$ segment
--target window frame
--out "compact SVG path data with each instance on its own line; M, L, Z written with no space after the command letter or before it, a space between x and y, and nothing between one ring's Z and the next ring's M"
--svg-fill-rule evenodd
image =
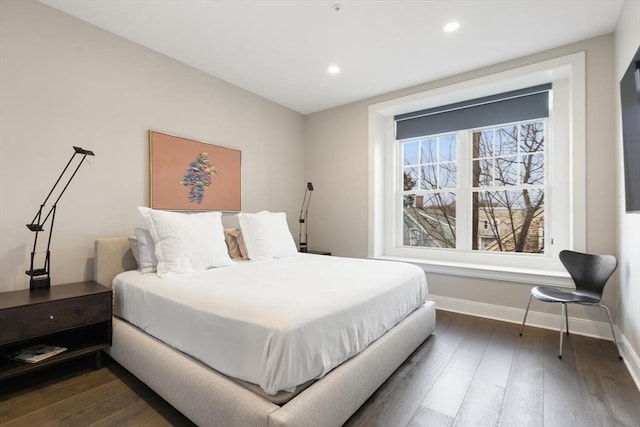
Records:
M369 192L369 258L400 259L421 265L424 269L435 273L488 278L518 282L554 284L561 286L571 285L557 255L561 249L584 250L586 241L585 186L585 61L584 52L562 57L415 94L369 106L369 163L370 167ZM564 237L558 241L556 235L560 227L556 214L549 215L545 225L545 238L554 239L547 256L505 253L493 254L471 254L455 249L427 250L428 255L424 255L424 249L410 250L397 248L397 211L396 206L402 206L402 192L397 192L399 175L394 173L400 163L395 136L394 115L517 89L549 82L553 83L552 108L548 122L546 157L557 163L547 168L545 179L552 183L547 189L553 208L564 211L569 223ZM563 182L562 167L566 172L566 189L560 189L554 182ZM467 233L471 231L461 229L458 222L458 233ZM558 102L564 102L562 108L555 108ZM557 122L564 126L553 126Z
M545 195L544 210L545 214L544 229L544 254L529 254L533 256L544 256L551 246L549 240L547 207L549 202L546 197L549 193L549 182L547 178L548 164L548 150L551 145L549 119L545 118L524 120L516 122L464 129L437 134L408 138L396 141L398 163L395 167L398 174L398 187L396 191L400 192L394 215L396 220L395 229L395 246L403 248L418 248L425 251L455 250L466 252L471 251L485 253L484 251L473 250L472 222L473 214L473 205L471 197L474 192L510 190L534 189L541 188ZM521 126L533 123L543 123L545 141L542 153L544 157L544 183L530 185L519 183L512 186L506 186L482 185L475 188L472 181L473 154L472 139L473 133L498 129L510 126ZM404 244L404 197L411 193L417 197L439 193L455 193L456 207L456 233L455 248L413 246ZM452 161L439 161L428 163L423 163L421 157L423 141L438 140L452 135L456 142L456 158L454 162L456 166L456 186L452 187L424 188L418 183L418 189L404 190L403 186L404 174L407 167L422 169L425 164L439 166ZM418 163L405 165L404 146L411 143L418 143ZM516 153L522 156L527 154ZM504 255L505 251L498 254ZM419 178L423 175L419 172Z

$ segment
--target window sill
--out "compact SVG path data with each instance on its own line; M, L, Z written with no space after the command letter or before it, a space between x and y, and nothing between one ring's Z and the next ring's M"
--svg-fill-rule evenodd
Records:
M566 271L562 271L531 269L474 264L438 261L428 261L423 259L392 256L377 256L371 258L374 259L407 262L418 266L428 273L496 280L533 285L544 285L561 287L566 288L574 288L573 282L569 275Z

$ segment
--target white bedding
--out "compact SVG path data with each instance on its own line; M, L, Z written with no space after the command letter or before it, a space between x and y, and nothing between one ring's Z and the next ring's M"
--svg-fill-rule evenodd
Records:
M426 278L422 269L411 264L302 254L282 259L237 263L232 266L164 278L133 271L122 272L114 280L115 313L155 337L188 354L226 375L259 385L268 394L275 394L281 390L290 390L312 379L321 378L333 368L361 351L425 302L427 294Z

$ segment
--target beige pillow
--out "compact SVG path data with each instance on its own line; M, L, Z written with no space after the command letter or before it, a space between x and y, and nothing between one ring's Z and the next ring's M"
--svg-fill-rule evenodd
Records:
M247 251L241 231L237 228L224 228L225 241L226 241L230 257L234 259L248 259Z

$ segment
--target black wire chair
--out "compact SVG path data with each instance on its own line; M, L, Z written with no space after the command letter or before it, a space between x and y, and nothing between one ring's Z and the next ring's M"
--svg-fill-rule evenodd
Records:
M610 255L593 255L568 250L564 250L559 253L560 260L570 275L576 287L573 291L546 286L537 286L532 289L519 336L522 336L532 297L544 302L562 303L561 316L559 358L562 359L563 337L563 327L566 323L566 334L569 335L569 329L567 303L573 303L600 307L604 309L607 315L618 357L622 360L617 343L609 309L601 303L602 293L607 282L617 267L617 261L615 257Z

